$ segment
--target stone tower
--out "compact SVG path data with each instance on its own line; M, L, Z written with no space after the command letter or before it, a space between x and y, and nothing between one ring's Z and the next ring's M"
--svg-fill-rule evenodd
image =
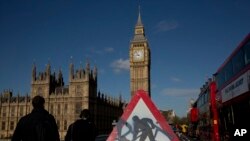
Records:
M134 95L137 90L141 89L145 91L151 96L150 89L150 62L151 64L150 50L148 42L145 36L145 32L144 27L142 23L141 18L140 12L139 10L138 18L137 22L135 26L134 37L130 43L130 49L129 53L130 61L130 85L131 97Z
M97 69L95 66L93 70L90 70L90 66L89 62L87 62L85 68L86 69L82 68L82 66L74 72L74 66L71 62L70 66L69 83L69 93L71 97L79 98L83 98L82 100L78 99L80 103L78 104L83 106L80 107L83 109L89 109L92 111L94 107L92 107L88 104L93 103L93 101L97 95Z
M32 72L31 89L31 98L32 98L37 95L41 95L42 96L46 99L47 98L49 98L50 94L54 92L57 86L58 87L64 86L63 76L61 70L59 70L57 78L55 72L52 75L51 70L51 68L50 63L47 64L44 72L39 72L38 76L35 63L34 63L32 68Z
M44 72L39 72L38 76L36 73L36 66L37 65L33 64L32 71L31 90L31 98L32 98L37 95L40 95L44 97L45 98L49 97L50 92L52 91L51 88L51 67L49 63L46 66L46 68Z

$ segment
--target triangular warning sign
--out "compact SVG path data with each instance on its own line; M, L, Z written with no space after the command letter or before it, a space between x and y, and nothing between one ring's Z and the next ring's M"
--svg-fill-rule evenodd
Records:
M171 128L168 124L164 117L161 114L145 91L139 89L125 109L122 115L111 133L108 138L107 141L179 141L178 137L176 136Z

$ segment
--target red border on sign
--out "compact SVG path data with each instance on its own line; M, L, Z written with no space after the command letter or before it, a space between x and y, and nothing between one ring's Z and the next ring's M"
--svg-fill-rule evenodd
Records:
M133 111L137 104L140 99L142 99L148 108L155 118L156 120L164 131L165 131L173 137L172 141L179 141L178 137L175 134L171 128L168 124L164 117L162 116L160 112L150 98L146 92L142 90L138 90L134 96L131 101L127 106L124 111L122 116L121 117L122 120L127 121L129 117ZM117 136L117 130L115 126L113 129L113 130L109 136L110 137L106 140L109 141L115 141L115 139Z

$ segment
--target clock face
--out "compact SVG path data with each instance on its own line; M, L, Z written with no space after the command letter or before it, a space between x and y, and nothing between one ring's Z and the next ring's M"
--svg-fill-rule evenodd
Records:
M144 57L144 50L142 49L137 49L133 51L133 57L134 61L142 61Z

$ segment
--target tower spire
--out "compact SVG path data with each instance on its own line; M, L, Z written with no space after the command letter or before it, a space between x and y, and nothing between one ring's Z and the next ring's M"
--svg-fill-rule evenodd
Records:
M138 10L139 8L138 13L138 17L137 22L135 26L134 37L132 41L132 42L145 41L147 40L145 36L144 26L143 26L141 18L141 9L139 4Z
M141 19L141 14L140 10L141 12L140 8L140 4L139 6L138 10L139 8L138 13L138 17L136 26L143 26Z

